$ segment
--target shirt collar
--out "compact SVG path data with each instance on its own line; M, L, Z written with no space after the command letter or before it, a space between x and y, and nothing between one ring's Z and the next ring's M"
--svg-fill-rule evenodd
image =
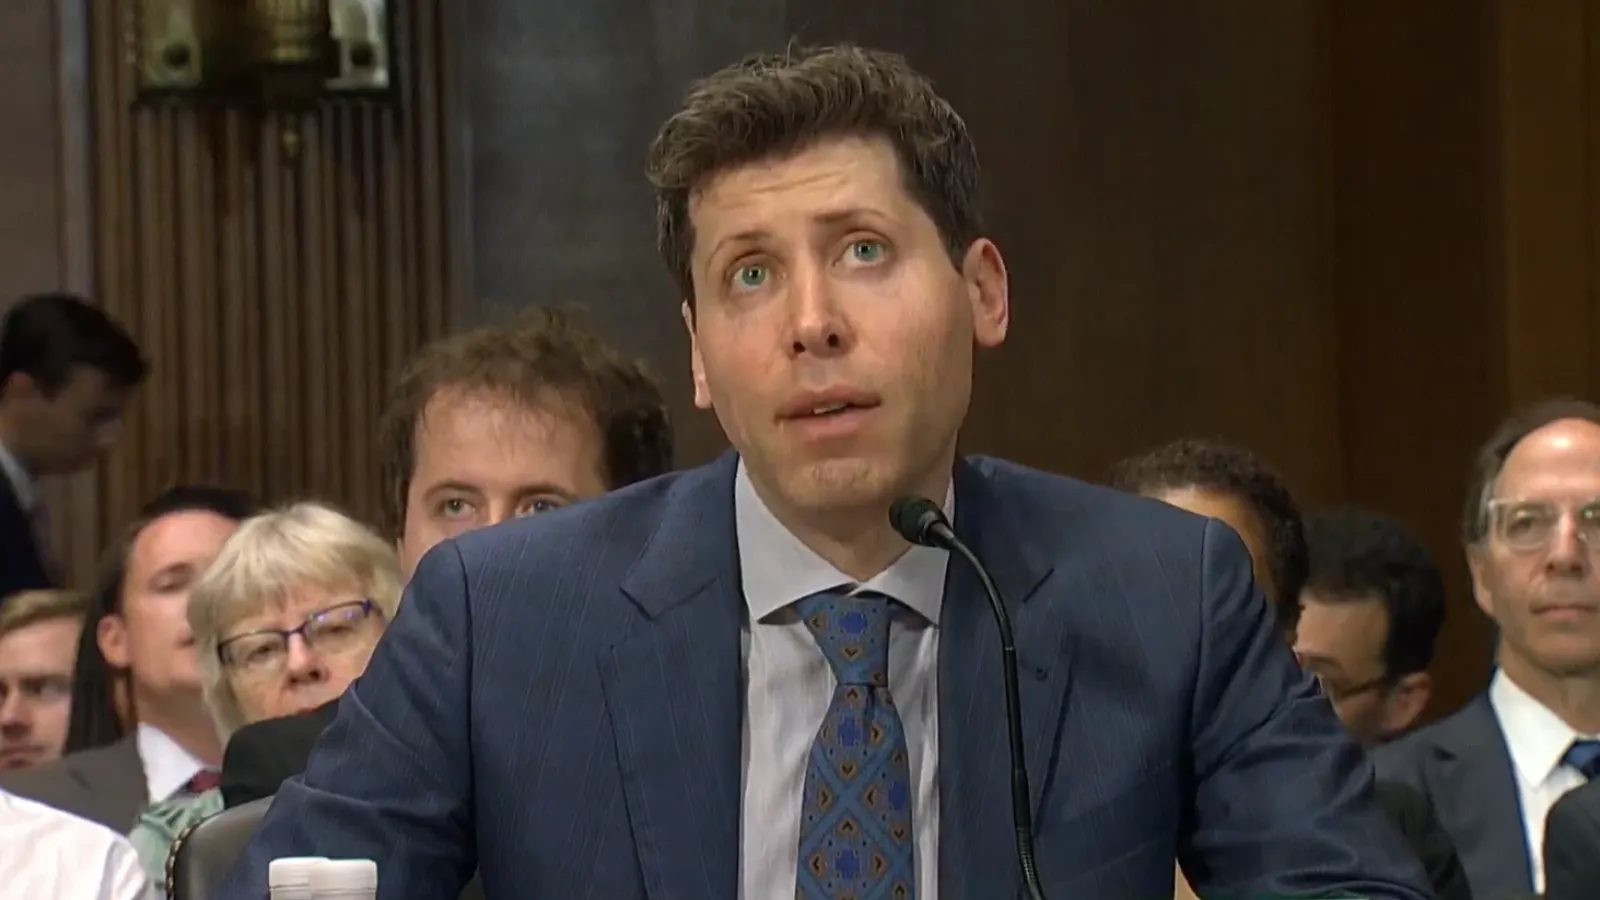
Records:
M151 725L141 723L137 726L136 737L137 749L144 768L150 802L155 803L170 798L186 785L196 775L209 768L186 750L168 735Z
M1561 766L1563 758L1574 741L1589 738L1573 729L1506 675L1504 670L1497 670L1492 680L1489 691L1490 702L1499 720L1513 764L1522 780L1529 785L1541 785Z
M17 458L0 444L0 473L10 482L19 505L26 512L32 512L37 501L37 491L33 479Z
M939 620L949 553L932 548L913 546L882 573L859 585L809 548L775 518L754 489L742 458L738 464L734 487L734 504L742 586L752 623L758 621L808 595L849 585L891 596L936 626ZM944 500L943 510L953 521L955 500L953 480Z

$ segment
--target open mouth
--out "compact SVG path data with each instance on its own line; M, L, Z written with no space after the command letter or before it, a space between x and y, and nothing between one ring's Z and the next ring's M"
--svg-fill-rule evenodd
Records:
M869 408L852 402L835 402L818 405L791 418L810 418L815 419L826 418Z
M810 393L800 396L781 409L780 416L781 420L824 420L869 410L879 405L879 398L868 393L845 389L836 389Z

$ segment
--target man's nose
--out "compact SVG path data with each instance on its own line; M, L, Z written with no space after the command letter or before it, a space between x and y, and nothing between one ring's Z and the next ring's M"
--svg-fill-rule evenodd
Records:
M1569 573L1580 573L1587 570L1589 549L1577 524L1571 517L1563 517L1552 540L1547 559L1547 567L1554 571Z
M32 718L27 701L16 691L8 691L0 702L0 731L10 736L24 734L31 730Z
M807 355L824 358L839 355L847 351L852 343L850 330L825 267L819 265L799 267L791 274L788 296L793 315L791 352L796 356Z

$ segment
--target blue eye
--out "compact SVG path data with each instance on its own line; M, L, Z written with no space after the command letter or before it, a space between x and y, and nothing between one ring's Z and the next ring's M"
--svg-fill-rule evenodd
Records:
M885 253L885 248L882 242L874 240L860 240L850 243L850 253L851 259L856 262L870 264L878 262Z
M764 284L768 276L768 271L765 266L755 265L747 265L739 268L735 274L735 280L740 287L751 288L759 287Z

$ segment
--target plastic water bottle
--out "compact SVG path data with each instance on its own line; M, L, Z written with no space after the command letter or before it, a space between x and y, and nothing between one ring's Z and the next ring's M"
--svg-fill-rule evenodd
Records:
M311 897L315 900L376 900L377 882L377 864L371 860L326 860L318 863L310 872Z
M270 900L312 900L311 871L326 860L322 857L287 857L270 861L268 875Z

